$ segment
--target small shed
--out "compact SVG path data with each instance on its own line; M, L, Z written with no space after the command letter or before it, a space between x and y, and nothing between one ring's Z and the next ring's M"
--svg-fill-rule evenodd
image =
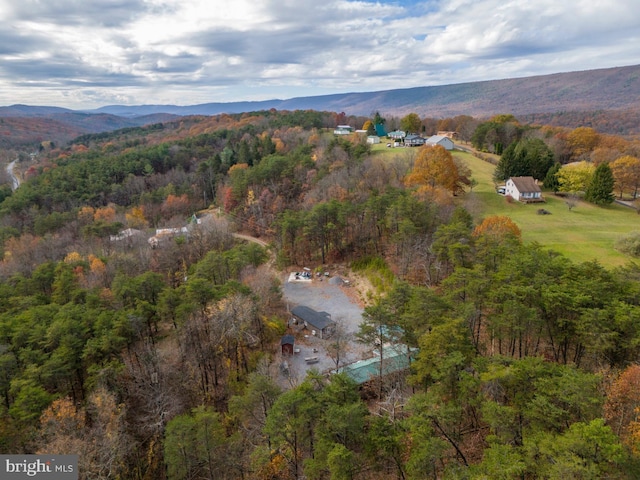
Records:
M376 135L371 135L367 137L367 143L370 144L379 144L380 142L380 138Z
M283 356L292 356L294 353L294 346L295 340L293 335L286 334L281 339L281 352Z
M433 135L426 140L425 145L433 146L438 145L442 146L447 150L453 150L454 146L453 141L449 138L445 136L439 135Z
M324 339L330 336L335 331L335 322L331 320L331 315L326 312L318 312L306 306L296 306L291 311L292 315L302 322L306 328L315 331L317 336Z
M512 177L507 180L504 194L510 196L514 199L526 203L531 203L544 202L541 190L535 179L530 176L526 176L522 177Z

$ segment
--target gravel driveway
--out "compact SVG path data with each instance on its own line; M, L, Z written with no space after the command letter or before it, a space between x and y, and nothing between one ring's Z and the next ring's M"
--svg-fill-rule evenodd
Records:
M342 284L342 277L315 277L311 280L296 280L288 274L283 279L283 295L289 309L299 305L306 306L320 312L324 311L330 314L332 319L340 325L351 338L341 355L340 365L353 362L370 355L371 348L356 342L353 336L358 330L362 317L363 309L349 297L346 292L353 287ZM314 368L323 374L335 368L335 362L328 354L326 348L334 342L333 338L321 339L312 335L310 331L298 325L289 327L289 332L295 336L295 346L300 352L281 360L287 362L288 372L281 369L281 378L291 384L297 384L305 377L307 370ZM309 357L318 357L317 363L309 364L304 360Z

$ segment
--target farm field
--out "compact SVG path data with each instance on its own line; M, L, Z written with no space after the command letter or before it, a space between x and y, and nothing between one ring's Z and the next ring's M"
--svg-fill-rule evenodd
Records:
M613 267L625 265L633 259L614 249L614 244L620 238L634 231L640 231L640 216L634 209L617 204L605 207L600 207L579 200L571 211L563 198L557 197L549 192L542 192L547 203L526 205L518 202L508 203L506 198L496 193L492 177L494 166L468 153L456 151L453 155L464 160L471 170L473 177L478 183L466 196L465 201L466 206L476 219L491 215L507 215L520 227L524 242L536 242L560 253L575 262L582 262L596 260L606 267ZM536 212L541 208L550 211L551 215L541 215Z

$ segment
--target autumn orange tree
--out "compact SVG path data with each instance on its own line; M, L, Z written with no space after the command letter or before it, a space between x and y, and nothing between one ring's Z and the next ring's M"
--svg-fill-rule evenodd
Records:
M583 156L589 155L598 145L600 137L597 131L590 127L579 127L571 131L567 136L567 140L572 152L572 158L575 160L579 160L583 159Z
M633 189L635 197L640 186L640 159L629 155L625 155L617 159L611 163L611 168L615 181L616 188L619 193L619 198L622 198L624 191Z
M622 440L637 451L640 444L640 365L634 364L626 368L613 382L609 388L607 394L607 398L604 407L604 416L610 426L615 433L620 436Z
M409 187L418 187L418 193L435 190L439 187L444 189L456 195L464 192L464 186L470 184L470 180L465 169L458 165L449 151L443 147L438 145L433 147L426 146L421 148L416 159L412 170L405 178L405 185Z
M508 236L512 236L519 239L521 238L521 230L509 216L493 215L487 217L474 229L473 234L474 237L488 236L498 238Z

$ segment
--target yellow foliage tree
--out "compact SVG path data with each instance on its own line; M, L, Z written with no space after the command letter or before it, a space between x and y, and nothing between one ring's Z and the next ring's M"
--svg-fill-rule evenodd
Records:
M584 161L564 165L558 172L557 176L560 187L560 191L572 193L583 192L585 191L591 180L595 171L595 167L592 163Z
M144 208L143 206L132 207L131 211L125 214L125 218L128 226L131 228L135 228L140 229L145 228L149 225L145 217Z
M83 260L82 256L78 253L74 251L67 254L64 259L64 262L68 264L74 264L82 261Z
M95 212L94 208L93 208L89 206L85 206L80 209L78 213L78 219L81 224L86 225L90 224L93 221Z

